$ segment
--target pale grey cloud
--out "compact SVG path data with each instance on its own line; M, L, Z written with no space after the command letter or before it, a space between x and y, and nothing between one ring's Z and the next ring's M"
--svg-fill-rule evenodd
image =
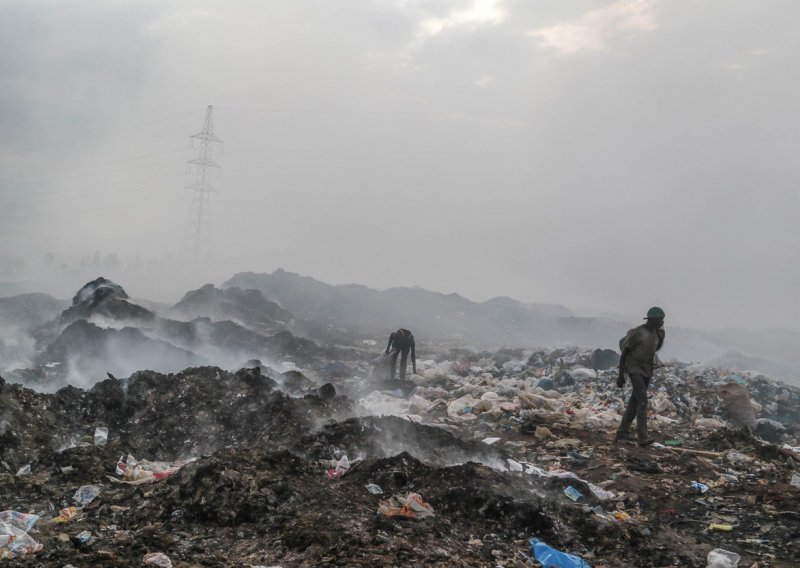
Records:
M467 8L460 7L453 10L443 17L433 17L424 19L421 23L420 30L423 35L435 35L458 27L475 27L485 25L498 25L507 18L507 12L501 5L500 0L473 0Z
M540 44L561 54L569 55L585 51L596 51L605 49L612 40L619 36L630 36L637 32L652 31L658 29L656 0L619 0L602 8L590 10L573 21L564 22L531 31L529 35L540 40Z
M374 286L419 285L480 299L498 295L634 313L653 303L664 303L672 318L688 325L790 326L800 313L793 300L800 275L800 234L794 230L800 171L796 164L800 118L796 113L798 38L791 24L800 9L788 0L771 3L602 1L364 1L358 0L107 2L72 3L5 2L0 9L0 129L0 256L26 255L37 260L50 249L60 258L115 252L126 262L178 254L187 210L185 161L194 157L187 137L199 130L206 105L214 103L217 133L226 143L213 213L218 258L202 278L219 282L236 270L271 270L279 266L336 282L356 281ZM174 274L145 281L148 293L160 285L179 289Z

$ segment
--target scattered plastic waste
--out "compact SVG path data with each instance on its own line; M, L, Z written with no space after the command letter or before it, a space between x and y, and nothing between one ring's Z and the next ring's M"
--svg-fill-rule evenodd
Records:
M109 431L107 427L102 427L98 426L100 427L96 427L94 435L94 444L97 446L102 446L106 445L108 439L108 435Z
M350 470L351 465L346 455L343 455L339 460L334 468L330 469L325 472L325 476L329 479L335 479L340 478L346 474Z
M741 559L741 555L720 548L716 548L709 552L707 558L707 568L737 568Z
M38 520L40 516L33 514L23 513L16 511L7 510L0 513L0 559L12 559L42 551L43 545L35 541L28 533Z
M70 506L60 510L58 516L54 520L54 522L59 523L63 523L67 522L73 518L77 515L78 508L74 506Z
M729 451L726 456L727 461L731 463L736 466L742 466L750 462L751 460L749 457L741 453L733 451Z
M729 524L723 524L713 523L709 525L709 530L712 531L730 532L733 530L733 526Z
M545 568L591 568L589 564L578 556L560 551L549 546L542 541L536 538L531 538L529 542L534 558Z
M571 458L578 462L586 462L591 459L589 455L582 454L576 451L567 451L567 457Z
M95 485L85 485L78 488L73 496L73 501L74 501L83 506L90 503L99 495L101 491L99 487Z
M31 473L31 466L32 465L28 464L18 469L16 475L21 477L22 476L30 475Z
M409 493L405 496L397 495L383 501L379 504L378 513L390 517L423 518L434 516L434 510L429 504L425 502L419 494L415 493Z
M571 500L576 501L583 496L577 489L570 485L566 488L564 490L565 495L571 499Z
M164 462L153 462L146 460L138 461L129 453L124 463L121 455L116 467L116 474L123 477L125 479L120 479L109 476L109 480L119 483L124 483L132 485L136 485L155 482L165 479L173 474L186 464L194 461L194 458L186 461Z
M91 531L86 530L81 532L75 537L80 541L80 542L84 544L89 542L91 540L92 536L92 535Z
M627 512L623 511L615 511L612 515L615 519L621 522L625 522L628 523L632 522L632 518L631 517Z
M158 552L156 553L149 553L144 555L143 562L144 565L155 566L159 568L172 568L173 565L170 559L167 555L163 553Z
M676 363L661 371L653 386L650 419L664 446L661 451L642 452L628 446L612 446L612 418L625 407L620 393L613 390L614 369L599 371L597 380L571 382L555 362L509 352L497 357L488 352L464 355L470 366L481 370L455 380L437 371L450 363L432 362L397 401L403 419L412 411L425 428L401 420L369 418L358 408L356 421L339 422L315 399L294 398L285 400L286 421L298 420L284 430L271 422L260 431L223 432L214 422L223 403L224 431L241 423L229 423L229 410L254 408L267 373L279 383L278 372L263 366L264 377L239 384L230 377L233 391L217 390L215 381L200 382L200 372L214 376L215 371L188 371L167 388L162 386L173 377L146 374L129 396L137 412L128 428L114 434L121 448L140 448L141 457L203 455L201 468L190 467L170 483L127 491L96 476L98 460L110 445L63 451L44 468L36 435L61 415L47 411L52 399L33 393L3 391L42 414L44 426L28 433L15 417L9 427L23 443L4 452L0 470L16 485L7 498L58 522L30 535L42 541L48 557L27 562L46 564L78 542L75 534L87 528L103 546L90 554L130 555L141 564L144 553L161 548L149 531L165 523L177 533L175 539L182 561L197 561L185 532L209 512L208 532L215 550L224 550L228 561L271 564L256 555L264 533L284 537L282 521L270 513L276 498L287 513L304 522L306 497L366 488L373 509L346 506L348 521L315 528L330 543L340 533L349 541L364 537L360 529L385 499L393 505L363 547L389 549L383 558L388 564L519 565L520 544L506 548L492 532L500 529L506 542L526 526L517 516L497 520L492 504L512 499L537 500L541 491L587 492L572 505L562 499L552 509L553 533L529 532L567 553L582 555L593 565L636 565L657 549L661 562L706 567L706 556L714 546L743 547L750 563L772 557L777 565L793 565L796 543L784 539L797 529L795 494L800 483L800 432L795 424L798 393L766 378L747 377L757 417L770 416L787 425L777 441L759 439L715 421L713 434L693 423L701 417L726 417L715 396L715 386L730 375L724 369L700 371ZM430 492L435 482L436 517L419 521L408 491ZM66 404L58 412L97 407L101 392L62 392ZM82 483L96 483L103 492L83 510L71 497ZM91 443L91 436L77 436L67 428L54 433L56 449ZM335 469L346 453L353 461L344 481L325 481L321 474ZM472 414L453 416L446 411L451 400L471 396ZM310 514L337 520L343 503L330 499ZM351 370L337 381L345 393L360 382L360 363L351 363ZM12 474L29 461L37 464L36 487ZM112 410L88 414L87 424L122 423ZM656 463L664 473L656 478L636 472L652 469L649 463L628 461L633 455ZM307 445L306 461L271 452ZM438 540L445 510L456 538ZM565 359L564 368L585 364L569 348L557 356ZM540 377L553 375L554 390L546 393L538 386ZM329 563L346 563L348 550L337 549ZM90 551L82 547L65 555L62 564ZM733 532L712 532L711 523L729 524ZM255 517L255 526L230 527L248 516ZM494 407L478 414L473 409L489 399ZM307 434L306 425L324 424L324 431ZM463 469L437 471L447 464L463 463ZM469 515L488 502L488 515ZM354 451L364 448L365 462L356 462ZM296 557L297 565L310 562L311 553ZM123 466L140 467L139 462L120 460ZM341 398L343 417L351 401ZM406 450L415 460L396 454ZM758 510L757 523L748 516ZM253 490L264 494L253 500Z
M525 463L525 473L532 474L542 477L546 477L567 478L576 480L585 483L596 498L602 501L606 501L616 498L616 494L584 480L574 473L569 471L560 470L552 471L546 471L534 465ZM509 459L509 462L514 461Z

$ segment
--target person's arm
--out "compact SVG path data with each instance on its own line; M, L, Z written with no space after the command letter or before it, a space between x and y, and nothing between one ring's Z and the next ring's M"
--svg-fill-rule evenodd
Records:
M657 333L658 341L656 349L656 352L660 350L664 342L665 338L665 331L662 329L658 329L656 333Z
M622 351L620 358L619 367L619 371L617 381L617 385L619 388L623 388L625 383L625 378L624 376L629 349L626 345Z
M415 343L413 335L411 337L411 343L410 348L411 354L412 370L414 374L417 374L416 366L415 349Z
M625 383L625 372L627 360L634 339L635 331L629 331L621 345L621 353L619 365L619 372L617 381L617 385L619 388L623 388Z
M388 354L392 345L395 335L394 333L391 333L389 339L385 352L385 354Z

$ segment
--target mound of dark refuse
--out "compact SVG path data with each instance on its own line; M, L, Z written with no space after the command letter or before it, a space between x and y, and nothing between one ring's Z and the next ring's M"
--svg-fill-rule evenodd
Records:
M508 444L480 442L478 418L456 436L449 430L390 416L355 417L357 405L329 384L318 386L296 371L283 375L246 367L232 374L214 367L198 367L171 374L142 371L123 379L108 378L87 391L69 386L51 395L0 382L0 503L16 533L0 551L21 566L321 566L535 566L529 540L535 536L557 549L579 555L592 566L705 566L710 548L726 546L729 531L766 535L741 545L750 558L769 556L769 566L792 566L798 536L800 492L780 479L797 460L792 450L758 441L749 433L721 430L698 438L692 451L648 450L629 445L612 446L603 432L571 429L557 420L546 424L551 437L540 440L502 425ZM701 490L692 486L713 467L725 468L732 481ZM787 544L782 548L769 544L774 537ZM292 396L279 388L291 383Z

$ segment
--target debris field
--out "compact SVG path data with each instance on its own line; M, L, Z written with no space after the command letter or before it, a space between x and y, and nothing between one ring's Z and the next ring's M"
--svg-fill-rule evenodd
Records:
M167 375L144 370L122 379L109 378L86 390L68 386L48 395L3 381L0 387L0 497L6 541L0 552L18 566L399 566L538 566L530 539L581 558L590 566L705 566L717 548L734 554L742 567L795 567L800 556L800 451L798 447L798 390L761 376L739 375L672 362L659 371L651 390L651 428L659 443L647 448L612 442L625 394L614 386L614 372L596 368L603 354L574 350L453 354L444 352L418 365L420 374L394 383L370 377L366 362L350 362L364 373L327 381L316 373L279 373L257 363L234 372L202 366ZM748 399L748 413L729 401L738 384Z

